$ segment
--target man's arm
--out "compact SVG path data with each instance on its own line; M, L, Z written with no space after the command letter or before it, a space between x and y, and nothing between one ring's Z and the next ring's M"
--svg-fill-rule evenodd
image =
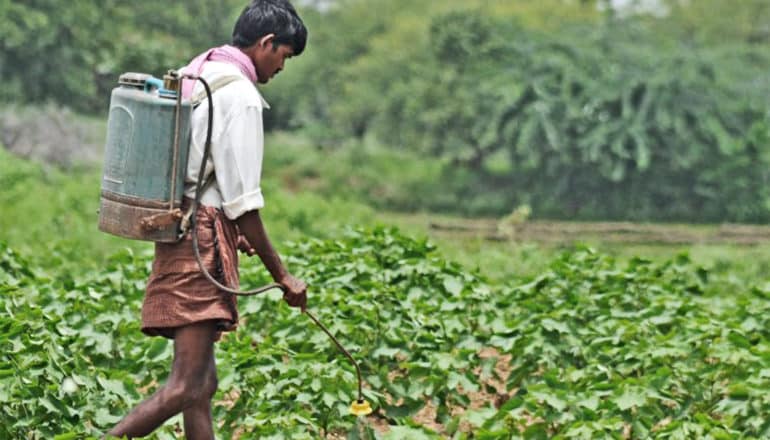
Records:
M270 241L265 229L258 210L254 210L245 213L235 220L241 232L259 257L275 281L284 287L284 298L290 306L300 308L304 313L306 306L306 295L307 285L301 280L293 276L287 271Z

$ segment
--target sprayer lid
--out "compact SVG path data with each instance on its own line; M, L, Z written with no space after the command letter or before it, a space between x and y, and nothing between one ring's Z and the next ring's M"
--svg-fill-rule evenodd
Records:
M152 77L152 75L144 73L130 72L126 72L119 76L118 85L125 86L143 89L148 79Z

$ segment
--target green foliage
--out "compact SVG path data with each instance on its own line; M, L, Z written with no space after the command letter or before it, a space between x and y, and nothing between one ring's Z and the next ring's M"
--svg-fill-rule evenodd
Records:
M24 1L0 1L0 15L5 23L0 32L0 74L6 83L0 92L0 100L19 100L27 103L53 101L87 112L102 112L107 106L110 90L115 86L118 75L126 71L138 71L162 75L167 69L178 67L200 51L214 45L227 43L235 19L244 2L233 0L219 2L215 8L207 1L177 1L160 7L157 2L142 0L132 2L83 0L73 1L49 0Z
M307 51L263 91L275 109L265 115L268 129L300 130L324 150L379 145L435 159L444 171L425 173L438 179L420 184L392 182L389 196L373 202L404 210L427 209L464 213L502 215L523 203L532 207L534 217L551 218L766 222L770 217L768 186L770 88L767 17L770 12L766 1L667 1L664 14L636 15L602 9L610 2L566 0L516 1L449 0L437 2L339 0L325 10L297 2L310 31ZM225 43L244 1L228 0L213 7L206 1L169 2L160 9L155 2L37 0L24 2L0 2L0 16L6 19L0 33L0 75L4 80L0 101L57 102L89 113L103 112L117 76L124 71L145 71L159 75L210 46Z
M770 4L763 0L743 0L739 3L719 0L701 0L697 2L684 2L680 0L667 0L671 13L669 18L661 23L660 29L666 32L672 32L682 38L702 41L709 44L718 44L727 41L734 41L758 45L767 44L770 40Z
M393 87L379 115L381 137L390 144L421 147L426 153L445 157L473 171L470 180L461 178L464 200L482 198L492 202L485 206L463 206L468 213L501 213L502 208L528 202L539 216L593 219L620 218L714 221L765 221L768 217L766 139L768 131L766 100L753 100L743 87L761 77L762 71L749 66L770 64L766 55L754 52L695 48L687 53L651 40L644 28L608 28L597 34L583 30L548 37L479 15L453 13L434 20L426 50L433 53L403 85ZM457 44L475 40L464 35L470 31L479 39L472 50ZM740 72L731 66L745 66Z
M107 257L126 247L141 255L152 251L152 243L128 240L103 233L97 230L101 171L93 168L74 168L66 172L31 161L21 159L0 148L0 203L4 207L0 222L0 239L19 251L36 255L41 266L61 270L82 270L86 267L99 267ZM275 145L275 151L267 153L263 186L267 204L262 213L271 237L278 243L307 236L327 237L350 225L359 224L371 224L376 217L373 210L357 202L348 194L327 195L304 191L290 192L282 185L289 176L279 171L285 166L281 161L281 138L267 144ZM340 212L346 213L346 222L340 221Z
M532 25L515 5L506 10L474 9L474 4L441 8L412 7L388 22L379 14L363 14L355 7L329 11L323 18L366 31L366 38L347 41L321 39L312 49L322 56L300 59L295 76L290 73L276 91L292 90L293 113L282 119L304 126L320 146L337 146L352 136L368 143L373 139L420 154L441 158L447 165L441 183L458 203L427 199L426 208L474 214L502 214L523 203L531 205L536 216L562 218L764 222L769 218L767 186L768 107L770 54L760 46L749 46L739 37L725 38L720 44L693 42L672 31L687 8L682 5L665 18L611 16L600 26L586 18L565 20L560 29ZM731 18L724 15L713 20L729 27ZM746 4L729 6L744 12L756 7ZM389 206L405 207L405 200Z
M763 313L766 293L756 288L725 295L706 269L693 267L685 255L660 266L639 258L630 262L627 268L619 269L611 260L591 252L578 252L555 261L550 270L528 284L514 287L510 297L511 316L506 321L511 337L497 340L500 348L517 354L519 361L509 379L509 386L518 388L519 399L514 399L489 427L535 419L552 432L583 436L599 432L609 435L628 424L634 437L654 438L698 436L744 436L755 439L766 436L770 426L761 415L761 397L737 392L746 383L762 383L766 380L757 372L766 359L767 335L753 323Z
M570 44L542 42L522 62L532 68L522 81L527 86L507 108L501 109L500 117L487 124L490 142L478 150L471 163L483 173L492 174L494 184L509 187L512 201L525 200L541 215L572 218L638 218L660 220L718 221L722 220L763 222L770 218L768 208L766 147L766 103L753 102L738 88L761 74L756 70L746 70L738 74L721 66L748 65L757 54L696 49L691 55L636 43L640 36L626 29L628 37L612 32L592 41ZM482 161L499 149L506 152L510 170L502 177ZM497 161L506 161L505 156L494 156Z
M83 270L83 266L95 266L120 249L127 246L138 252L150 250L152 244L120 239L97 231L100 182L101 175L95 170L75 168L66 173L60 170L17 158L0 148L0 204L5 207L0 220L0 241L4 241L16 249L36 255L39 264L48 268L73 269Z
M96 428L115 423L126 401L135 402L141 394L136 389L148 385L161 374L170 354L169 345L163 341L139 341L139 345L131 345L130 337L137 332L136 309L148 268L147 263L127 253L109 260L103 272L83 281L63 271L54 278L45 277L1 243L0 290L3 294L0 301L5 312L0 319L0 344L3 350L2 365L3 426L0 430L1 438L49 438L70 432L96 434ZM137 357L142 357L142 363L135 362Z
M359 360L367 385L364 393L391 431L380 435L365 419L353 420L346 412L356 392L355 372L326 337L294 309L289 309L275 292L240 300L241 326L217 345L220 388L214 409L219 434L226 439L237 433L253 438L318 438L328 433L360 432L359 438L435 438L472 433L479 438L590 438L631 434L635 438L738 438L766 438L768 404L760 391L767 387L768 357L766 262L747 281L736 274L748 263L723 260L713 269L694 264L685 255L659 263L634 258L626 265L582 247L563 253L531 277L499 277L495 283L444 258L428 240L408 238L393 228L366 228L339 233L341 223L374 223L374 216L351 203L299 193L294 195L268 196L267 224L302 241L281 246L288 268L311 284L309 307ZM0 156L0 200L5 208L0 239L0 314L0 438L97 438L137 402L165 381L172 355L171 344L162 339L143 337L139 330L139 309L152 258L147 246L105 255L117 246L98 247L106 235L95 231L96 178L80 169L68 176L7 155ZM267 284L268 275L254 258L241 264L244 286ZM416 414L433 408L444 432L433 433ZM178 418L159 431L154 438L176 438ZM510 250L506 257L518 273L527 256L511 262ZM266 195L279 191L274 179L267 183ZM275 167L288 158L274 154ZM326 239L308 239L306 230ZM64 224L48 223L55 216Z
M429 242L406 238L394 229L353 230L335 240L315 240L290 246L288 264L312 286L309 306L360 362L367 385L364 393L384 419L395 425L385 436L366 426L364 438L440 438L414 420L415 413L430 403L447 435L471 431L479 438L588 438L629 435L646 438L730 437L763 438L770 434L767 403L761 391L767 387L769 336L766 331L767 288L745 287L726 294L721 280L683 255L660 265L637 258L624 267L586 248L563 253L537 278L494 285L439 256ZM137 317L150 259L124 251L110 258L102 270L80 275L61 273L49 278L7 246L0 245L0 333L0 398L5 402L0 437L38 438L98 436L142 397L162 383L171 359L171 344L162 339L142 337ZM279 293L241 300L242 325L218 344L219 389L214 410L221 436L314 438L361 428L346 412L355 395L355 372L327 338L302 316L281 302ZM505 399L496 407L487 396L479 409L469 410L471 394L489 396L492 381L503 381ZM243 272L244 285L266 283L266 273L251 268ZM164 427L155 438L174 438L175 421ZM498 354L491 359L479 354L492 348ZM503 371L493 366L508 355Z

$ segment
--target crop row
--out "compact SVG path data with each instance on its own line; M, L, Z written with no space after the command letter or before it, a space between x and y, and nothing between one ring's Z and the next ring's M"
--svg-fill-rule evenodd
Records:
M240 300L242 319L238 331L226 335L216 348L220 386L214 410L221 438L313 438L344 433L351 438L710 438L762 438L770 435L770 398L760 391L770 386L770 348L767 287L736 287L683 257L662 264L636 259L623 266L589 249L575 249L558 256L539 277L496 285L442 258L428 241L410 239L391 229L352 231L340 239L293 244L286 263L311 285L309 306L360 362L366 384L364 394L376 409L374 415L357 420L347 414L356 391L355 370L305 316L288 307L274 294ZM99 435L164 379L173 352L165 339L142 337L137 317L152 256L124 252L113 256L99 273L49 273L0 244L0 418L0 438L76 438ZM244 262L243 285L267 283L267 275L254 261ZM155 437L175 438L176 420Z

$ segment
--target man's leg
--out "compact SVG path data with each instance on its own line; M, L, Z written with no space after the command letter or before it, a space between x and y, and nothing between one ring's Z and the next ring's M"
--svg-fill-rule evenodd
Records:
M168 382L149 398L141 403L108 433L113 436L133 438L146 436L171 417L199 403L204 397L207 401L213 394L212 387L216 388L216 380L211 384L211 374L216 375L215 371L210 371L213 364L213 347L217 331L214 321L207 321L179 328L174 333L174 359ZM208 430L209 437L202 437L193 432L188 433L188 439L213 438L210 426Z
M214 439L211 409L211 399L215 393L217 388L217 380L215 360L213 354L210 361L206 382L200 397L198 401L183 411L184 429L187 440L210 439Z

